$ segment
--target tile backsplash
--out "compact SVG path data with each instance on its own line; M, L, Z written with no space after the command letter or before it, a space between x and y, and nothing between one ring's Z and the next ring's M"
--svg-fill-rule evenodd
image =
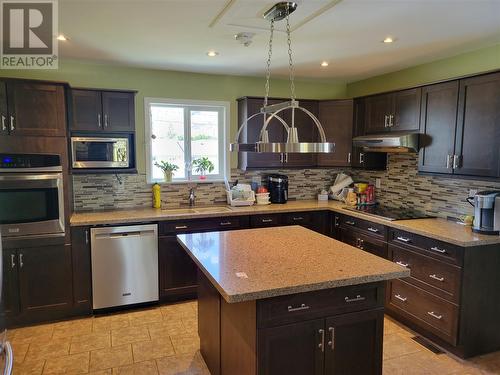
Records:
M473 213L472 207L465 200L470 189L483 190L500 189L500 182L489 182L417 175L417 154L390 154L388 162L388 168L384 171L366 171L351 169L315 169L248 171L231 170L231 180L250 183L253 176L274 173L281 173L289 176L289 199L315 199L319 190L330 187L338 171L343 171L352 175L354 180L375 183L376 178L381 178L381 188L377 190L377 199L383 205L399 207L412 207L438 217L457 216ZM73 175L74 203L75 211L118 209L137 207L151 207L151 185L147 183L145 174L101 175ZM196 184L162 184L162 200L164 205L174 207L188 203L189 188L196 185L196 197L198 205L222 204L226 202L224 183L210 183Z

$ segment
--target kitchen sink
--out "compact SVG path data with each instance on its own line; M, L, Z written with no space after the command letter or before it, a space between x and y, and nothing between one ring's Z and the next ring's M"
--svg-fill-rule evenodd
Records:
M192 214L197 212L193 209L187 209L189 208L183 209L174 209L166 208L161 210L166 211L169 213L174 214Z
M228 207L221 206L219 207L212 207L194 208L194 211L200 213L216 213L231 212L232 210Z
M185 214L206 213L216 213L231 212L231 209L229 207L219 206L220 207L215 206L217 207L204 207L190 208L186 208L172 209L168 208L162 209L165 211L172 214Z

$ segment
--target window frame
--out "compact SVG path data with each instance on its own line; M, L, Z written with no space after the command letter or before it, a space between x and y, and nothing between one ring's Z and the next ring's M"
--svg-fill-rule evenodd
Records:
M163 184L207 183L219 182L223 182L230 174L229 138L230 112L230 102L225 101L198 100L165 98L145 97L144 102L145 130L146 175L148 184L158 183ZM173 106L182 106L189 115L190 107L197 107L201 110L209 110L215 107L222 109L222 115L219 121L222 120L222 126L219 127L219 155L222 159L221 168L218 175L211 175L207 174L205 180L198 179L199 175L192 174L190 179L187 177L183 179L173 179L172 182L167 182L153 179L152 150L152 124L150 107L155 104ZM185 115L184 134L186 139L190 139L186 143L187 145L185 153L191 155L191 146L190 127L185 125L190 123L190 116Z

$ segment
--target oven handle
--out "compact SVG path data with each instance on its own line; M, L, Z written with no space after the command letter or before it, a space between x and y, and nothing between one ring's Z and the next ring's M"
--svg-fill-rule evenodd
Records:
M16 173L18 174L8 174L0 175L0 181L24 181L57 180L62 180L62 173L42 174L22 174Z

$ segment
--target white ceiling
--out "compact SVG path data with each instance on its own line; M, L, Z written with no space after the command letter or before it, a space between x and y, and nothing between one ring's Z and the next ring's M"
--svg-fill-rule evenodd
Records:
M59 0L59 30L71 39L60 44L61 56L65 58L173 70L241 75L260 75L264 72L269 34L267 21L262 19L262 13L273 5L274 1L254 0ZM495 44L500 42L500 0L298 0L298 10L291 15L293 49L297 76L302 77L353 81ZM287 75L288 63L283 20L276 27L272 68L275 75ZM234 34L243 31L255 32L254 41L248 48L234 40ZM389 34L398 40L394 44L385 44L380 41ZM207 57L206 52L212 49L220 52L216 58ZM331 63L326 69L319 66L323 59Z

